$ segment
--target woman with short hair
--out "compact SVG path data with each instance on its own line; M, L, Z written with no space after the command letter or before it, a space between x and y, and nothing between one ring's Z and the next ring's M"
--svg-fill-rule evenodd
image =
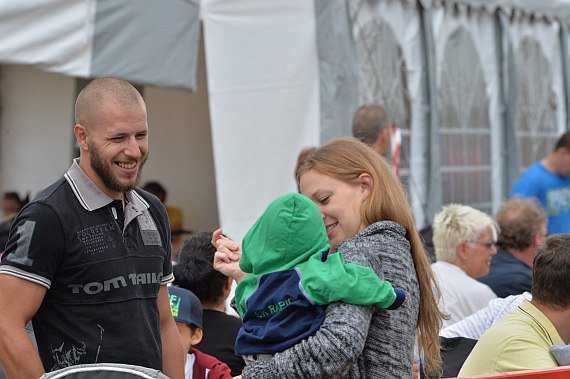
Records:
M449 315L449 319L443 321L443 327L449 326L458 321L487 306L488 302L496 297L493 291L486 285L474 279L488 275L492 256L496 254L495 245L499 228L495 221L485 213L466 205L450 204L435 216L433 224L433 241L437 262L431 265L441 290L440 308Z

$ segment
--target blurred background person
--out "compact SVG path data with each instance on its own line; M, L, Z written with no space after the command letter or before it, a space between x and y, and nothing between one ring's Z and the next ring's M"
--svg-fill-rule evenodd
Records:
M558 362L549 350L554 344L566 345L570 343L570 234L558 234L550 236L537 249L533 264L532 300L524 299L518 306L508 313L482 335L461 369L459 376L483 375L513 371L558 367Z
M508 200L500 207L495 217L500 229L497 244L498 248L496 256L492 258L489 274L477 279L482 283L487 284L498 297L506 297L510 295L516 295L526 292L530 292L532 283L532 266L537 246L545 240L547 233L547 217L539 202L534 198L524 199L514 197Z
M297 191L300 192L298 178L298 174L301 167L304 162L317 148L318 147L312 146L311 147L307 147L302 149L298 156L297 161L297 162L294 174L297 185Z
M384 158L389 150L390 146L391 136L390 129L392 125L390 116L386 108L378 104L365 104L357 109L353 117L353 124L352 131L354 137L368 145L377 153Z
M17 192L7 192L3 194L2 205L2 220L0 223L0 257L3 252L5 248L6 244L8 240L10 228L15 218L22 206L28 202L28 198L21 200Z
M166 202L167 196L167 192L164 186L156 181L146 183L143 187L144 190L154 195L162 202L166 209L168 215L171 231L171 240L173 257L178 254L181 245L184 239L184 234L188 234L190 232L183 229L184 222L183 213L181 209L177 207L167 205Z
M519 178L509 193L509 197L513 197L517 195L524 197L532 197L537 198L545 209L548 216L548 230L549 234L570 232L570 131L567 131L558 139L553 152L541 160L536 162L528 168Z
M216 249L211 243L211 233L201 233L192 236L184 241L180 251L178 264L174 266L173 270L175 278L174 284L191 291L199 298L203 309L203 338L195 347L204 353L215 357L229 366L233 376L240 374L245 364L242 357L234 354L236 337L242 325L241 319L225 313L225 302L231 292L232 279L215 270L213 266L214 256Z
M474 279L488 274L492 256L496 254L495 246L498 230L496 222L487 214L468 206L456 204L450 204L434 217L433 228L433 241L437 260L432 267L442 294L439 305L443 312L449 315L449 319L443 321L443 327L450 325L487 306L488 302L496 297L493 291L486 285Z

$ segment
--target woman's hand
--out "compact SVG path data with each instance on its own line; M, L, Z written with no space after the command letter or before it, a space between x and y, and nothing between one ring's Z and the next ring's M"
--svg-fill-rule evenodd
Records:
M238 284L246 275L239 267L239 261L241 254L241 245L222 235L222 229L218 229L212 233L212 244L217 250L214 256L214 261L213 265L215 269L225 275L233 278Z
M420 371L417 357L414 357L413 366L413 379L420 379Z

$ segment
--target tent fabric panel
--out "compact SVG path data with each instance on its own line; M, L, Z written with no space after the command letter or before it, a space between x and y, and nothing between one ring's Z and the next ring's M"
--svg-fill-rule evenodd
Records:
M543 18L549 23L554 22L559 22L567 27L570 26L570 10L567 0L550 0L546 1L542 0L420 0L420 4L427 9L434 8L454 8L461 11L469 9L477 11L484 11L491 15L495 14L499 10L510 16L522 15L531 16L536 19ZM410 2L414 0L401 0Z
M96 21L94 33L91 77L114 76L139 84L146 84L162 87L196 90L196 72L200 27L198 0L165 0L161 1L149 0L97 0Z
M436 49L432 10L422 9L421 13L424 53L427 70L426 74L427 78L426 84L427 102L430 111L427 126L428 141L427 162L428 177L426 195L427 200L426 213L427 223L431 223L435 214L439 212L443 203L441 187L442 183L441 176L439 172L439 168L441 164L441 149L438 131L441 122L437 111L439 104L437 93L436 64Z
M529 165L549 154L552 150L557 139L567 128L567 116L564 73L563 65L567 64L568 60L562 58L560 24L535 19L522 15L514 19L509 19L508 24L504 29L509 39L512 43L513 57L514 77L516 92L510 93L511 98L509 104L512 108L511 113L514 124L515 138L513 142L518 149L518 174Z
M468 12L446 8L432 9L436 54L436 82L440 104L439 110L443 128L440 137L449 142L441 148L446 157L442 162L440 171L443 178L444 202L458 202L470 205L490 213L496 209L501 201L501 187L493 184L502 182L503 168L500 163L501 159L502 120L501 116L499 62L495 28L495 19L492 15L480 10ZM451 141L460 142L464 149L452 148L448 145ZM458 59L465 59L468 66L456 64Z
M518 162L519 162L514 121L515 117L516 71L513 44L509 37L508 30L508 18L504 12L498 12L498 18L501 40L501 60L502 92L501 101L504 108L503 123L504 121L503 140L504 156L505 160L503 165L504 169L505 177L501 187L504 194L508 194L509 191L519 177Z
M427 78L420 8L417 3L398 1L371 2L363 0L352 2L353 37L360 53L359 104L377 102L385 106L392 118L392 123L399 127L403 135L400 153L400 175L405 183L414 218L420 227L426 223L427 195L427 174L428 166L426 158L428 146L428 108L424 105L428 102L426 84ZM401 51L401 55L393 56L389 53L393 50Z
M319 87L314 8L313 3L305 0L246 0L238 2L219 0L210 0L202 2L202 10L213 146L219 215L219 219L225 233L235 240L240 240L270 202L284 193L296 191L294 172L298 154L302 148L319 144Z
M22 1L0 0L0 62L11 64L36 65L41 69L46 71L81 77L88 76L90 69L92 31L93 33L95 0L78 1L74 0L30 0Z
M325 143L332 139L352 135L352 115L358 106L358 64L351 34L351 25L345 0L315 0L315 9L317 33L317 47L319 59L320 111L321 119L321 130L320 135L321 143Z

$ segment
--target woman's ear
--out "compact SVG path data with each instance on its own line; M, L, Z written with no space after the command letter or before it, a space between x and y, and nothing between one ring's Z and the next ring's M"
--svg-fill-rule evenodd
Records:
M370 174L366 173L363 173L359 175L361 194L363 195L363 199L367 198L370 194L371 193L374 186L374 181Z
M467 261L466 260L466 242L464 241L460 241L456 248L456 252L457 258L463 262Z

